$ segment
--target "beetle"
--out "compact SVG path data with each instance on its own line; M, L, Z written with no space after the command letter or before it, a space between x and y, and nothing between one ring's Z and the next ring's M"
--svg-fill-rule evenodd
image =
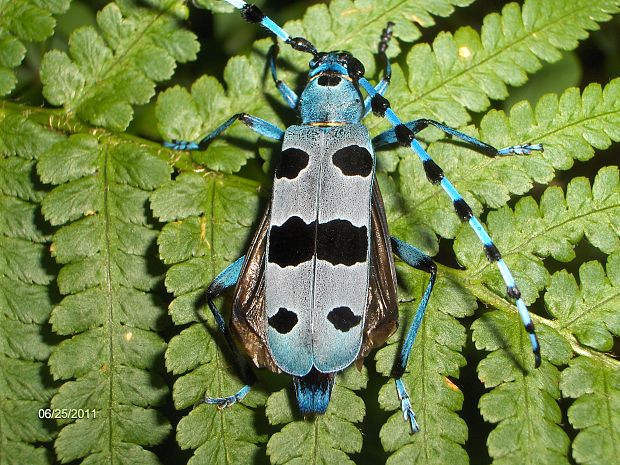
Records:
M529 153L543 150L542 144L525 144L498 149L439 122L425 118L402 123L384 96L391 78L391 68L385 52L392 35L392 22L383 30L377 50L386 63L383 79L373 87L365 77L363 64L347 51L320 52L304 37L291 37L257 7L240 0L225 0L240 10L245 21L259 24L294 49L311 55L307 82L300 96L276 76L277 41L269 51L269 65L274 82L286 103L298 112L300 123L283 130L265 120L243 113L233 116L199 142L173 141L165 144L176 150L200 150L238 120L259 134L283 143L276 169L271 200L247 252L218 275L206 290L207 303L236 358L246 385L234 395L219 398L205 397L204 402L225 408L239 401L249 392L256 377L234 341L238 341L256 366L291 375L300 412L305 415L326 413L336 374L356 362L361 363L372 349L383 344L398 325L397 285L393 254L411 266L429 273L429 280L392 371L403 414L412 434L420 430L402 379L410 353L433 290L437 272L432 259L416 247L390 235L375 172L377 147L395 144L411 148L421 161L428 181L442 187L452 201L456 214L471 226L482 243L488 259L496 263L528 333L535 358L535 366L540 366L540 349L532 321L512 275L486 230L444 173L415 138L416 133L431 125L490 156ZM390 121L392 128L371 139L362 119L371 112ZM235 285L230 325L226 323L214 302L216 297Z

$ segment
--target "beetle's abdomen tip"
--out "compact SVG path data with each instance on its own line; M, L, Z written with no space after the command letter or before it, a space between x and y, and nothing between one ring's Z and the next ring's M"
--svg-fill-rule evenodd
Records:
M294 382L295 392L299 408L302 415L324 414L328 407L334 382L334 373L325 373L319 372L314 366L309 373L302 377L294 377Z

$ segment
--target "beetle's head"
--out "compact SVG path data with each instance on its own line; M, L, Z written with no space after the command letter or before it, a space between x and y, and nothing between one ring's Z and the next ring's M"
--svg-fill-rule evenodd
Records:
M319 52L315 54L313 59L309 63L310 70L309 75L310 78L323 74L337 76L356 81L364 74L364 68L360 61L355 58L350 52L344 51L333 51L331 52Z
M344 51L333 51L331 52L317 52L309 64L309 80L299 99L299 110L303 123L308 124L328 125L360 122L363 115L364 107L362 96L357 81L359 77L363 75L363 66L351 53Z

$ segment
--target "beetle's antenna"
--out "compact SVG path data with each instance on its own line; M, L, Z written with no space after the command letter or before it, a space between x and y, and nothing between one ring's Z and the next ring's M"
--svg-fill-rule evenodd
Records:
M312 54L314 57L318 53L316 48L311 42L304 38L300 37L292 37L277 24L262 12L260 8L253 4L249 4L242 0L224 0L241 11L241 15L247 22L259 24L266 29L296 50Z

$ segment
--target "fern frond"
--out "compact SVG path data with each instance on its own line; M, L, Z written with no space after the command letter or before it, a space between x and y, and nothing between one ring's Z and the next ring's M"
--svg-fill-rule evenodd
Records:
M395 183L389 177L379 176L392 233L433 254L438 250L437 236L456 238L458 258L469 268L463 272L442 268L405 377L423 431L411 437L403 421L392 380L380 390L381 407L394 413L381 430L382 445L390 454L389 463L466 463L467 426L457 414L464 400L455 380L466 359L461 355L466 332L456 318L471 315L477 306L474 296L505 311L505 286L483 256L480 245L464 231L448 199L436 194L414 156L399 148L400 161L394 156L382 164L399 168ZM407 56L408 80L396 64L389 97L400 117L431 117L459 126L470 120L467 112L487 109L490 99L506 98L508 85L520 85L546 61L554 61L619 9L616 1L547 2L530 0L522 8L514 3L487 17L480 36L469 28L438 36L432 46L416 45ZM516 105L508 116L495 110L483 118L480 132L468 127L464 131L500 147L528 141L544 142L546 153L519 157L489 158L450 142L434 142L428 149L475 210L505 205L513 194L524 195L535 182L548 183L557 170L568 169L575 160L585 160L618 138L618 81L605 87L591 85L580 94L575 88L558 97L545 95L533 109L527 102ZM524 460L532 462L536 453L552 462L565 463L570 441L560 425L558 365L569 361L572 347L562 334L544 325L540 331L546 356L543 369L533 374L509 364L512 344L518 347L522 366L530 368L531 352L518 318L495 311L474 324L477 346L496 351L481 366L481 376L492 390L483 401L485 417L500 424L490 439L492 456L509 463L523 447L526 438L534 445ZM209 204L219 190L211 174L183 174L152 197L157 217L168 222L159 238L160 252L171 268L167 276L167 287L177 296L170 309L177 324L195 323L202 293L212 277L244 252L237 237L247 238L245 227L232 230L234 248L220 239L223 230L244 221L230 208L232 224L220 223L221 231L216 230L216 208ZM259 91L268 41L258 41L250 58L232 58L225 71L226 91L213 77L198 79L190 92L174 87L159 97L157 111L160 130L167 139L199 140L234 113L244 111L277 123L283 117L270 114L272 105L264 105L262 93L277 95L270 85ZM271 424L283 427L270 438L266 449L272 463L324 461L348 462L361 446L354 426L364 415L356 410L357 396L335 385L334 404L342 391L351 394L345 408L331 406L326 415L312 422L299 422L286 389L269 397L266 412ZM349 48L374 72L372 53L383 25L407 9L389 10L391 4L342 1L312 7L302 20L285 25L292 35L305 35L322 49ZM188 407L205 395L230 395L241 386L202 325L191 325L172 341L167 354L168 368L181 376L174 387L177 407ZM248 441L227 426L235 421L245 425L253 414L240 405L237 413L199 406L180 422L178 436L181 447L196 449L193 461L232 460L224 452L237 444L242 462L257 453L254 445L263 441L256 428ZM236 143L215 140L205 152L193 153L193 160L210 169L236 173L253 152L257 138L240 125L225 135ZM594 196L591 203L584 202L583 221L569 207L564 218L549 217L550 224L537 224L540 229L558 231L570 249L580 236L574 231L600 215L614 216L607 201ZM507 233L497 224L496 215L521 215L529 198L512 213L507 208L489 215L490 229L511 265L520 260L511 244L517 232L527 238L533 227L527 221ZM544 271L525 279L528 270L538 271L539 258L532 266L514 266L519 283L529 303L546 284ZM399 269L405 301L420 296L428 277L419 272ZM281 62L295 65L279 69L280 77L292 84L308 58L283 47ZM388 376L401 340L395 336L376 356L378 371ZM401 334L407 329L415 304L402 302ZM514 433L515 428L530 428L521 438L503 443L502 435ZM509 408L494 412L507 394L518 400ZM404 41L418 33L404 25L401 37L396 26L395 35ZM507 340L498 341L496 332L487 330L490 324L508 332ZM521 399L530 399L529 412L515 411ZM533 257L536 239L522 254ZM431 128L421 135L432 140L438 135ZM357 23L351 18L363 15L374 20ZM506 379L496 377L498 366L506 369ZM550 437L555 447L542 447ZM246 404L261 404L254 396ZM246 211L244 200L235 203ZM349 409L350 417L337 416Z
M478 348L494 351L477 365L479 377L486 387L493 389L481 397L479 405L481 413L486 421L498 424L488 437L487 444L489 453L497 465L520 463L524 465L545 463L568 464L569 437L560 426L562 415L557 402L560 398L559 381L560 373L556 365L567 364L571 354L570 347L560 335L544 326L538 325L537 330L542 343L543 364L534 370L530 343L517 315L496 311L485 314L472 324L473 338Z
M557 402L560 396L558 388L560 373L556 367L567 364L573 351L584 351L569 338L574 333L580 342L600 350L608 350L612 343L612 333L617 335L620 328L616 301L619 294L613 284L609 284L601 267L596 261L582 266L582 290L578 289L574 279L564 270L553 275L545 297L546 306L556 320L541 319L546 324L537 326L544 363L537 371L532 369L533 361L527 336L514 309L504 303L505 285L476 247L477 239L466 230L456 238L455 247L458 259L468 267L466 279L482 283L474 293L485 302L498 308L510 309L512 314L496 311L484 315L473 324L473 338L477 347L493 352L479 364L479 378L492 390L481 398L481 412L486 420L499 424L489 437L489 451L496 463L536 463L542 456L545 463L567 463L569 439L559 426L561 415ZM618 238L613 228L620 208L620 185L617 168L606 167L599 172L592 185L584 178L573 179L567 187L566 198L559 187L549 187L542 196L539 207L530 196L520 200L513 211L506 207L490 213L487 220L489 228L520 286L524 300L530 304L549 281L549 274L541 260L548 255L567 262L574 258L574 246L584 235L601 248L617 250ZM615 280L617 260L612 254L609 266L610 276ZM481 290L482 285L492 290L492 294ZM509 397L514 408L506 409Z
M405 71L396 62L393 66L394 72L388 96L394 110L404 120L422 117L436 119L454 127L462 126L471 119L468 111L484 112L490 105L490 99L505 99L508 94L507 85L517 86L526 83L527 75L539 71L542 61L553 62L560 59L562 51L571 50L602 22L608 21L620 8L615 0L577 0L569 2L562 0L527 0L521 8L516 2L505 5L501 13L487 15L480 33L467 26L460 28L454 33L440 32L431 44L417 44L407 53ZM342 0L331 2L329 8L324 5L316 5L308 10L302 21L289 22L284 26L294 35L303 35L309 38L323 50L350 49L366 66L368 77L376 74L374 55L379 36L387 21L395 21L394 36L405 42L414 41L420 33L414 22L424 27L433 24L429 12L442 16L450 13L454 5L463 6L471 2L423 2L378 2ZM298 70L280 73L289 80L293 80L299 70L305 69L305 58L284 47L281 55L298 66ZM399 52L397 40L387 50L392 57ZM366 125L373 127L384 124L383 120L369 120Z
M490 99L504 99L508 94L506 85L522 85L530 74L541 68L541 61L558 61L562 51L575 49L580 40L585 40L589 31L598 29L598 23L608 21L613 13L620 11L616 0L580 0L569 2L558 0L528 0L521 9L517 3L506 4L501 13L487 15L480 34L469 27L460 28L456 33L441 32L430 47L427 43L415 45L407 56L408 79L404 76L398 64L393 64L394 74L388 95L396 112L403 118L430 117L458 127L470 120L466 110L482 111L488 108ZM366 65L367 75L375 74L374 55L380 33L388 21L395 22L394 36L402 41L411 42L420 35L416 23L425 28L433 24L432 15L447 16L458 6L467 6L472 0L403 3L399 1L373 2L362 0L338 0L326 5L316 5L308 9L302 20L287 22L284 27L293 35L300 35L310 38L321 50L348 49ZM281 57L298 65L296 70L280 69L280 75L292 82L306 68L307 57L286 48L281 49ZM397 55L399 50L397 41L393 41L387 52L392 56ZM258 41L257 48L262 55L267 48ZM367 122L371 127L378 125L376 120ZM213 2L206 0L203 4L213 7ZM265 91L277 95L270 87Z
M354 423L360 423L365 416L365 407L363 401L355 392L365 387L368 377L366 370L358 371L353 369L345 372L337 377L327 413L310 420L299 419L298 408L289 395L289 389L284 389L271 395L268 399L266 413L272 425L285 425L280 431L272 435L267 445L267 451L273 465L287 464L326 463L355 464L347 454L360 453L362 446L362 434Z
M55 439L56 462L151 464L189 459L190 464L371 463L386 458L388 464L464 464L475 460L466 418L478 391L458 377L465 364L466 322L472 322L473 351L489 353L477 367L486 391L479 404L483 418L493 425L486 445L494 464L571 464L602 465L615 461L620 451L620 365L610 354L620 333L620 179L617 167L603 167L593 179L573 178L567 185L549 186L558 170L567 170L620 140L620 79L544 96L535 104L519 103L508 112L490 111L477 128L464 126L463 131L499 147L525 142L543 142L544 154L490 158L450 141L434 127L421 132L420 140L489 229L532 311L542 349L543 365L534 371L530 344L496 267L486 259L477 237L455 216L451 202L428 182L418 160L404 147L378 153L378 176L392 233L434 256L441 238L452 239L461 270L439 264L437 282L404 377L422 431L412 437L403 419L390 371L429 277L398 262L400 329L374 356L380 379L351 367L338 376L327 414L311 419L301 418L287 377L258 370L259 381L240 403L224 410L200 403L204 396L233 395L243 383L204 299L208 283L246 250L269 190L266 173L251 158L273 164L279 144L264 141L238 122L204 151L173 152L138 137L111 133L125 130L133 119L134 107L151 101L157 84L170 78L178 64L195 58L199 47L195 35L181 28L190 8L184 0L117 0L104 2L95 24L74 30L64 52L55 50L27 63L41 76L44 96L57 110L3 101L0 112L0 463L51 464ZM619 0L527 0L517 3L501 2L502 10L487 16L479 32L465 26L453 33L439 32L431 43L411 45L429 25L474 0L334 0L311 6L302 18L284 25L292 35L305 35L322 50L350 49L365 65L368 79L380 77L382 65L375 57L379 36L388 21L396 23L388 53L393 59L393 76L387 96L401 119L431 118L459 127L526 80L546 62L554 62L620 10ZM163 139L199 140L235 113L247 112L284 128L296 122L294 110L282 107L265 62L272 39L257 40L248 56L229 59L221 80L208 76L195 80L190 92L175 86L159 94L154 112ZM55 17L68 9L69 0L0 0L0 96L12 91L29 43L43 41L54 32ZM298 91L310 56L283 47L278 62L280 78ZM607 258L606 264L596 262L551 273L549 263L577 261L583 238ZM175 438L183 454L161 446L172 428L164 413L172 380L174 407L181 411ZM40 421L37 411L47 408L88 410L90 418ZM213 11L232 11L223 0L194 0ZM367 429L379 430L383 453L366 428L378 418L388 418ZM215 302L229 321L230 293ZM375 135L386 120L369 117L364 121ZM537 183L545 186L540 198L522 197ZM174 297L168 308L176 327L171 334L165 310L169 291ZM488 308L473 317L478 301ZM236 19L239 28L259 30ZM167 272L153 255L157 248ZM373 404L379 387L379 414ZM263 9L272 14L275 1Z
M568 184L565 197L560 187L549 187L542 196L539 207L531 197L522 198L516 205L514 212L505 207L488 215L487 223L503 256L513 271L525 301L529 304L535 301L539 292L549 284L549 276L542 259L549 256L562 261L571 261L574 257L574 247L584 236L607 253L616 250L620 245L617 235L617 220L620 209L620 187L617 168L607 167L600 170L591 188L586 178L575 178ZM477 238L466 229L455 240L455 251L460 262L467 267L467 278L482 282L499 296L504 296L505 284L477 246ZM566 311L565 302L555 302L552 294L547 305L552 313Z
M404 119L422 117L436 119L457 128L470 120L467 110L480 112L487 109L490 104L489 99L505 99L508 94L506 85L521 86L527 79L527 75L540 69L542 60L552 62L560 59L562 50L571 50L588 35L588 31L598 29L598 23L608 21L620 8L616 0L527 0L521 9L517 3L510 3L503 8L501 14L491 14L485 17L480 34L469 27L461 27L454 34L443 32L436 37L431 46L427 44L417 44L409 51L406 61L409 72L406 80L398 76L392 80L389 97L396 112Z
M595 349L599 351L608 351L612 350L614 342L613 336L620 336L620 313L618 309L620 305L620 255L618 251L609 256L607 264L607 275L599 262L594 261L583 264L579 271L579 286L574 277L564 270L555 273L551 278L551 282L545 295L545 303L548 309L556 320L558 329L568 332L576 337L581 344ZM620 190L616 183L616 196L620 198ZM618 171L614 171L617 179Z
M64 298L53 310L50 321L55 332L68 337L55 347L49 361L54 378L65 381L52 400L52 407L62 409L83 409L91 412L90 418L64 421L55 444L57 456L64 462L88 457L88 463L158 463L156 456L144 448L161 443L170 431L170 424L154 407L162 405L169 391L158 373L163 370L162 362L165 343L154 331L162 329L162 306L153 292L162 276L157 264L147 258L157 234L150 222L145 208L149 192L169 179L170 167L148 150L136 144L119 142L110 137L78 134L59 141L40 157L38 172L44 182L57 185L43 200L43 212L47 220L59 228L53 237L52 252L57 262L63 265L58 276L58 287Z
M49 407L49 400L56 390L50 378L46 363L52 348L53 340L46 325L52 306L53 293L50 284L53 279L53 270L48 250L49 231L41 227L40 201L46 192L37 181L34 169L37 158L59 138L55 134L29 121L21 115L4 108L0 112L0 219L0 320L0 440L3 457L8 457L8 463L26 463L38 465L51 463L50 453L39 444L51 441L56 433L51 421L38 415Z
M125 130L133 116L132 105L147 103L154 94L155 83L172 77L177 62L185 62L195 58L198 47L194 34L176 27L177 16L186 14L184 2L176 0L156 0L159 11L138 7L128 2L110 3L97 14L97 23L101 32L89 26L78 29L72 33L69 42L69 54L56 50L48 52L44 57L41 66L41 79L43 83L43 94L49 103L63 107L67 113L74 114L84 122L116 130Z
M159 95L156 108L156 113L160 132L166 140L176 139L181 140L198 141L208 134L236 113L244 112L271 121L278 121L277 116L271 106L265 105L261 88L261 78L264 68L264 61L261 56L247 57L233 57L227 64L224 70L224 83L227 89L215 78L208 76L201 77L192 85L191 94L179 87L169 89ZM226 131L225 136L213 140L205 151L193 153L193 160L208 169L224 172L237 172L252 157L256 155L256 142L259 137L239 122ZM244 143L233 146L226 140L230 138L238 139ZM260 41L260 48L265 51L270 41Z
M4 96L13 90L17 82L17 78L13 69L17 67L22 63L27 51L25 42L42 42L53 34L56 25L56 21L53 15L59 15L63 13L69 8L70 0L57 0L42 2L35 0L26 0L22 1L4 1L0 6L0 96Z
M166 277L166 287L176 297L170 306L170 313L175 324L191 324L170 341L166 356L166 364L169 371L179 376L174 386L173 397L177 409L191 408L206 395L214 397L234 394L242 385L228 359L227 348L204 301L204 291L215 276L241 255L251 233L250 227L257 210L257 184L239 178L208 173L185 173L156 190L151 197L151 206L156 217L167 222L158 239L160 254L165 263L171 265ZM210 463L235 464L253 463L259 451L258 445L267 438L256 430L255 413L244 405L254 406L265 401L254 389L240 404L226 409L218 409L212 405L201 405L192 409L179 423L177 430L177 441L183 449L196 449L190 464ZM220 308L227 311L219 299Z
M568 418L571 424L579 431L573 443L573 457L577 463L588 465L602 465L613 463L617 458L620 451L620 369L616 366L610 366L602 360L590 357L582 356L571 360L569 367L562 372L560 386L565 397L576 399L568 411ZM615 254L614 262L619 256Z
M194 4L198 7L204 8L210 10L215 13L225 13L223 12L230 13L236 11L234 7L228 3L221 0L194 0Z
M507 117L503 112L491 111L482 119L480 133L467 128L466 132L499 147L507 146L517 141L535 141L544 143L546 152L523 156L499 157L491 158L448 141L437 142L430 145L429 152L456 186L475 212L482 212L482 204L494 207L504 205L512 194L523 194L532 188L534 182L547 183L553 178L555 171L571 168L575 160L586 160L594 156L594 149L605 149L614 141L620 140L620 79L613 79L603 90L599 84L590 84L581 94L574 88L566 90L560 97L550 94L542 97L533 109L526 101L515 105ZM437 187L428 183L417 159L408 155L399 165L400 191L409 208L401 206L394 211L388 211L394 234L419 245L433 255L438 250L435 234L452 239L462 225L453 212L452 204L446 196L437 195ZM588 229L599 236L598 241L613 241L608 234L606 240L602 237L609 227ZM468 242L471 251L478 255L480 248ZM505 227L493 237L507 237ZM472 263L462 255L458 257L462 263ZM604 216L600 219L603 223L614 216ZM492 269L484 257L480 261ZM602 245L604 251L609 251L610 245ZM465 247L459 247L464 253L468 253Z
M452 14L456 7L463 7L471 4L476 0L439 0L431 2L417 0L406 2L398 0L389 0L378 2L366 0L334 0L327 5L323 4L314 5L307 10L302 20L289 22L284 26L295 36L307 37L321 50L349 50L363 62L369 75L373 75L376 69L374 55L381 32L389 21L394 23L393 36L404 42L413 42L421 36L420 28L428 28L435 24L434 17L446 17ZM400 50L398 42L394 40L387 52L392 56L396 56Z

